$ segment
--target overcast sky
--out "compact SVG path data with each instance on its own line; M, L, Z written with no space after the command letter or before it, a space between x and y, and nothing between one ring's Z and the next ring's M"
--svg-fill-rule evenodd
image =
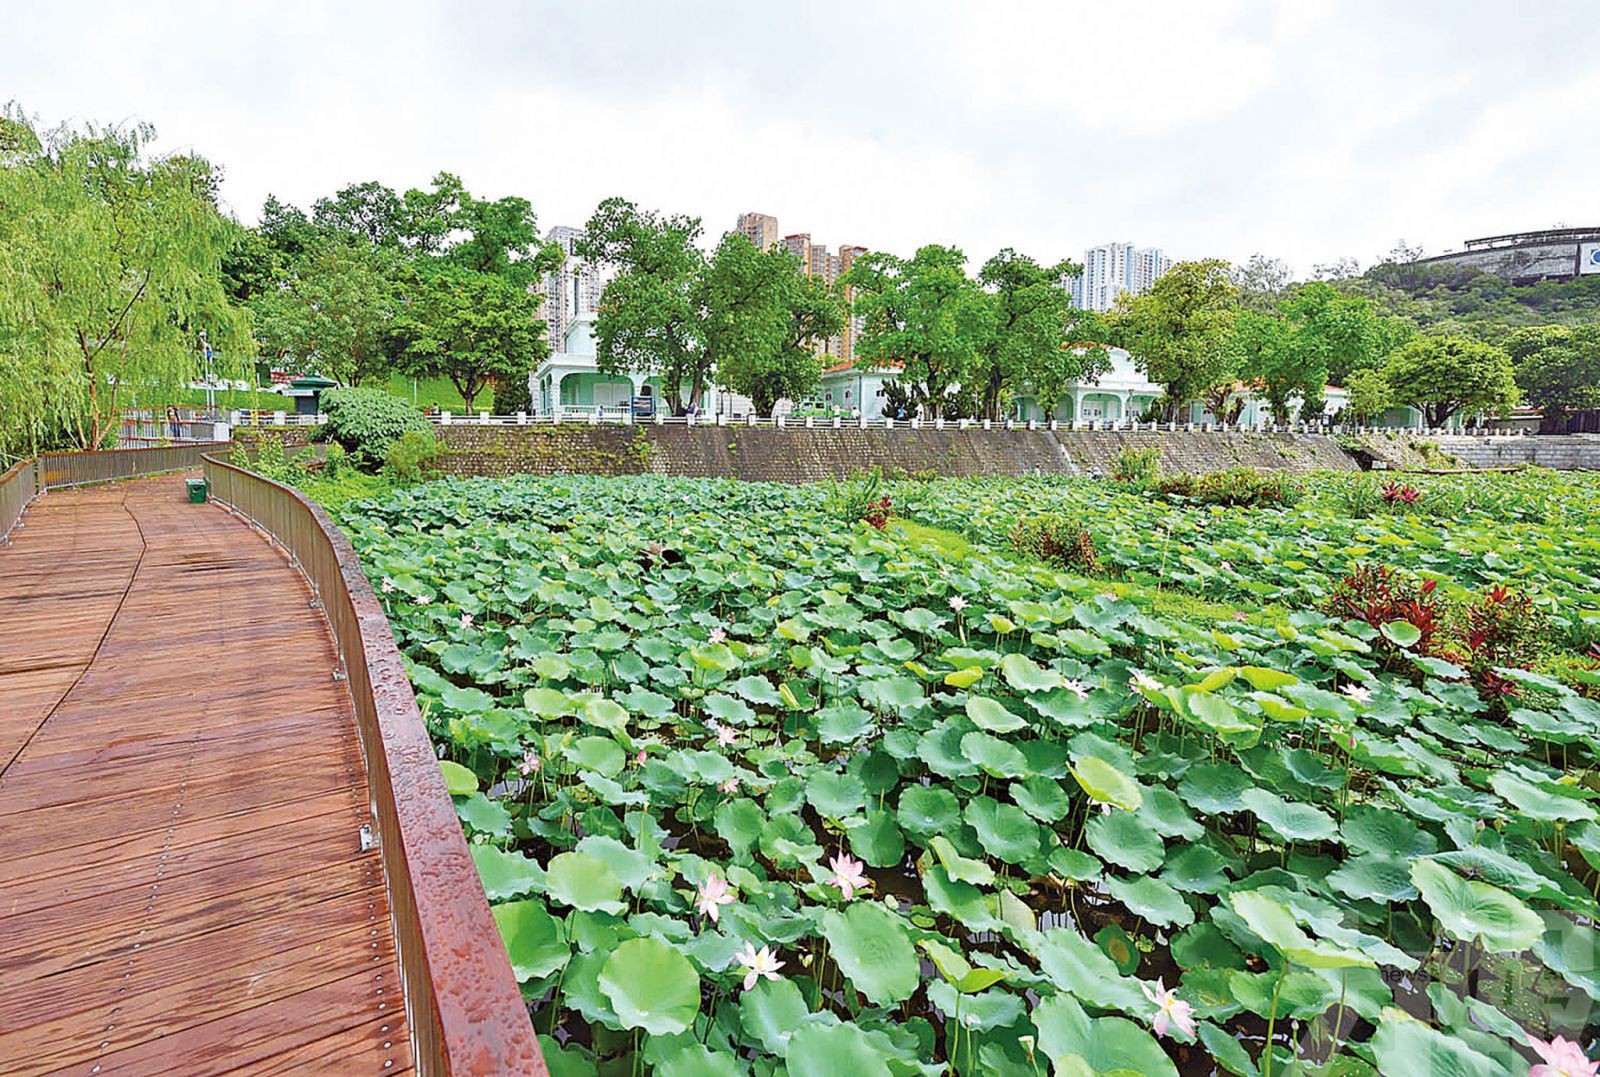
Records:
M268 192L303 206L347 183L375 178L400 190L450 169L478 196L525 195L544 226L582 223L599 199L620 194L648 207L700 215L714 239L745 209L775 213L783 230L905 253L928 241L959 245L976 263L1004 245L1052 260L1113 239L1163 247L1176 258L1278 254L1300 271L1347 254L1367 264L1401 237L1434 253L1483 234L1600 222L1600 6L1590 0L1402 0L1036 3L845 0L710 2L296 2L0 3L0 99L13 98L44 122L144 120L156 125L163 149L192 148L224 167L227 206L250 223Z

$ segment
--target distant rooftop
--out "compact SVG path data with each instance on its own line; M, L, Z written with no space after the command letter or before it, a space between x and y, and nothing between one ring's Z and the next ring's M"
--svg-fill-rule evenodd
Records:
M1466 240L1464 250L1478 250L1520 245L1535 242L1585 241L1600 238L1600 226L1586 227L1573 227L1505 234Z

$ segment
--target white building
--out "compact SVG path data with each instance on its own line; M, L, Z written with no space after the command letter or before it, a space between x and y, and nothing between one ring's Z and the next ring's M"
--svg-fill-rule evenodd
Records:
M565 340L567 328L572 318L579 314L596 312L606 282L600 268L586 263L575 254L574 247L584 234L583 230L567 226L555 226L545 235L545 242L559 244L567 256L559 269L546 274L541 290L544 300L543 314L552 351L557 350Z
M630 415L643 419L657 414L665 407L660 377L646 373L606 374L599 370L594 330L595 316L586 310L569 318L561 349L552 353L529 377L530 393L536 415L563 419L585 419L591 416L619 420ZM747 398L719 391L714 385L705 387L700 408L701 415L713 419L720 411L736 418L748 414L751 406Z
M835 411L847 417L863 417L869 420L879 420L884 417L886 400L884 386L898 377L899 365L889 368L869 369L864 362L846 361L826 369L821 376L821 384L816 396L804 403L830 411Z
M1110 243L1085 250L1082 273L1062 283L1070 288L1074 304L1080 309L1102 311L1114 309L1118 295L1139 295L1171 268L1171 261L1160 248L1137 248L1131 243Z

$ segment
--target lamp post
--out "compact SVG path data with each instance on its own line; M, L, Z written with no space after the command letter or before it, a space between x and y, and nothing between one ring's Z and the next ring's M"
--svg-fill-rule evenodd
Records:
M215 416L215 402L214 383L212 375L212 352L209 346L206 330L201 329L199 335L206 386L206 402L209 416Z

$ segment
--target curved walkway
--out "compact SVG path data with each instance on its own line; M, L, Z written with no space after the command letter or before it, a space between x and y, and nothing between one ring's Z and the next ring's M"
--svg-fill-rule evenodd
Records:
M303 577L260 534L215 505L188 505L181 477L164 477L47 494L29 508L9 547L0 547L0 1068L7 1073L400 1073L412 1068L383 872L378 851L362 849L361 829L370 823L366 776L335 648Z

